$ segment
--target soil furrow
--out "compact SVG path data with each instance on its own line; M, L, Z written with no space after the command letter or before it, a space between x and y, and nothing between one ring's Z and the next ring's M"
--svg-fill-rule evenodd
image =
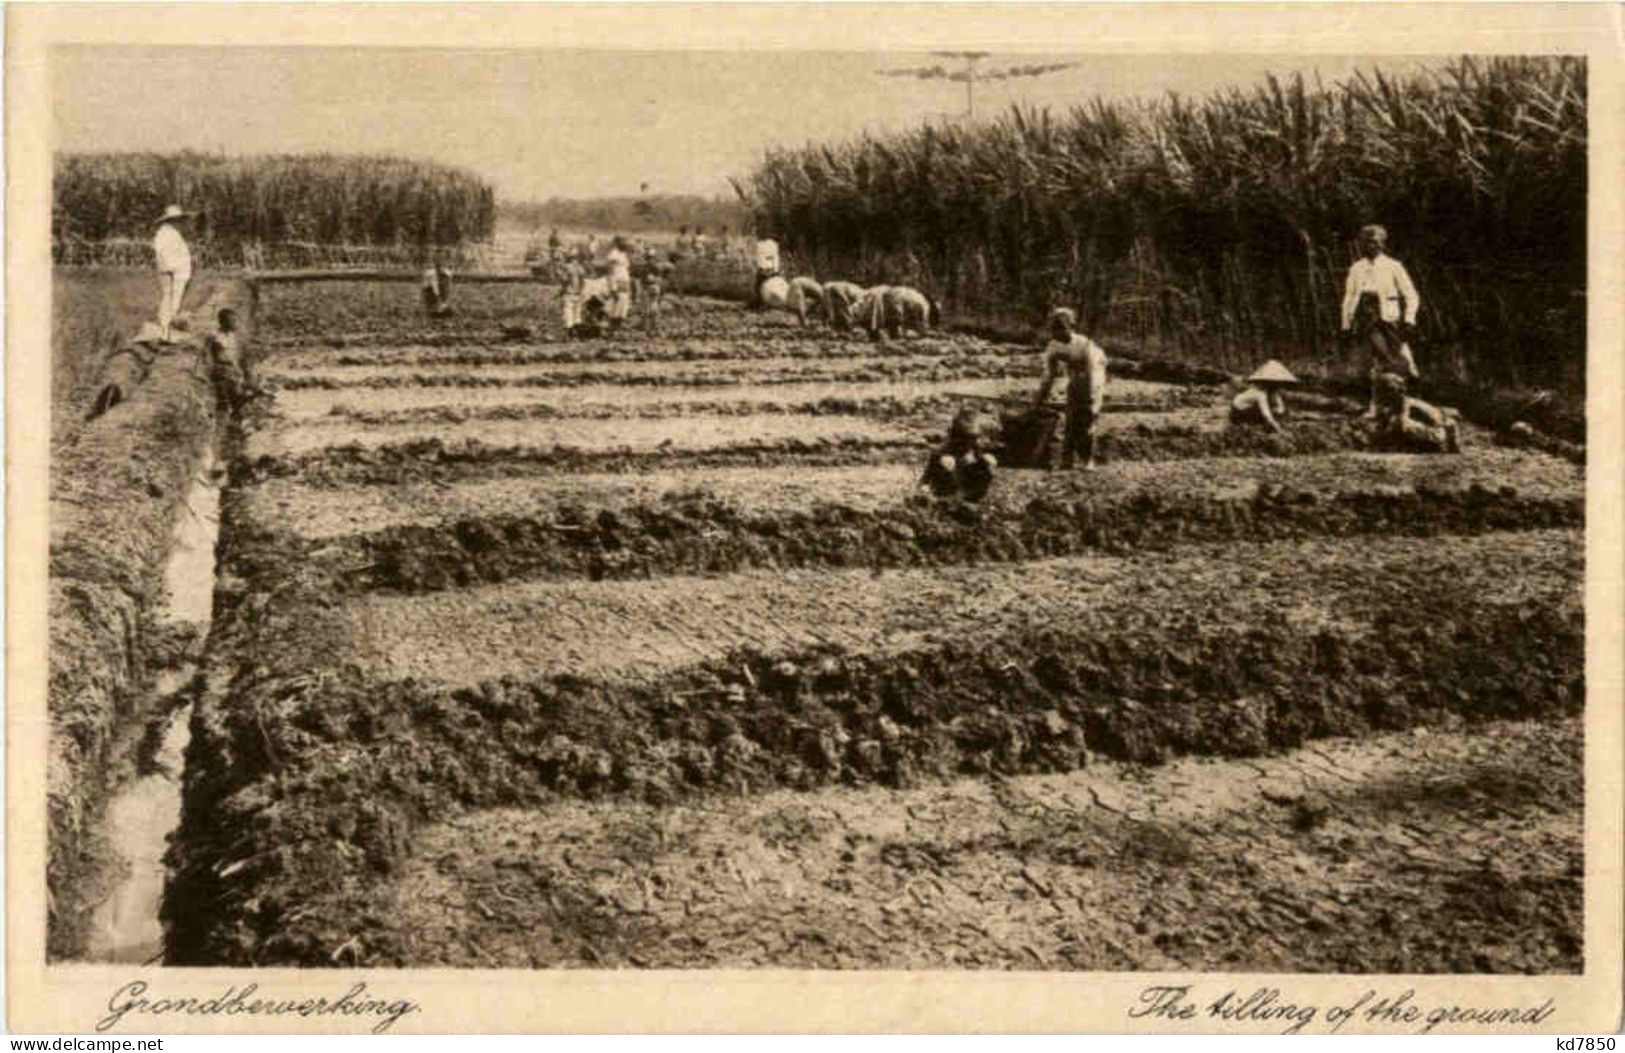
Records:
M1327 743L1335 768L1329 773L1302 750L1250 765L1187 759L1150 773L1105 762L1082 772L891 792L828 790L814 796L772 793L727 810L616 803L486 811L431 827L413 839L412 855L387 890L398 918L370 949L390 965L660 967L1180 969L1322 972L1400 971L1530 973L1579 970L1582 857L1579 722L1494 724L1469 734L1399 734ZM1423 821L1441 843L1494 840L1495 854L1442 856L1417 868L1399 831ZM1290 950L1257 939L1242 911L1261 901L1283 911L1301 937ZM1006 944L983 927L991 916L1018 936ZM1401 915L1434 919L1425 932L1391 923ZM1390 880L1400 867L1413 872L1410 882ZM554 849L571 845L568 863Z
M386 905L357 914L371 875L399 872L418 826L472 807L535 806L570 797L614 797L660 804L691 795L872 782L906 785L962 774L1061 771L1080 766L1089 752L1144 762L1184 753L1255 754L1331 734L1578 712L1582 697L1581 535L1563 531L1422 543L1393 539L1290 545L1236 545L1160 559L1058 561L1020 569L889 574L881 590L864 574L745 576L724 580L486 590L434 600L342 602L313 589L228 604L220 658L243 655L233 686L199 710L196 777L176 858L183 869L171 900L208 905L176 920L176 961L333 964L333 950L353 938L370 947L391 928ZM701 663L665 629L665 609L692 606L732 616L771 610L773 650L732 650L710 629L715 658ZM866 649L848 652L784 634L781 627L838 628L862 625ZM1064 616L1036 614L1027 599L1036 591L1065 600ZM261 854L246 859L237 835L246 832Z
M343 599L323 621L351 648L351 661L382 679L418 677L457 685L503 674L614 677L651 664L626 654L634 644L660 656L657 674L689 662L689 649L669 642L668 612L683 606L713 607L719 614L703 621L710 653L720 661L733 644L728 619L738 619L790 650L814 643L811 634L851 626L877 651L906 649L916 642L1037 628L1054 619L1032 609L1035 595L1062 609L1061 624L1106 623L1120 633L1133 626L1206 618L1220 623L1256 609L1310 628L1341 622L1362 598L1391 588L1389 577L1409 576L1420 590L1433 577L1470 579L1484 603L1514 603L1523 595L1548 598L1573 593L1580 557L1577 531L1548 530L1428 539L1387 537L1186 546L1171 551L1116 557L1080 556L1012 566L952 566L892 571L877 579L869 569L749 572L715 578L664 578L634 581L513 583L418 595L365 594ZM553 640L572 639L595 660L590 667L573 667L533 641L539 632ZM1253 563L1277 568L1259 581ZM446 625L477 627L473 632L445 633ZM331 602L336 598L324 580L319 591ZM605 606L623 613L604 621ZM262 577L246 578L251 589Z
M290 364L280 357L260 374L283 390L320 389L424 387L548 387L567 388L605 384L658 387L694 387L815 382L872 382L914 379L988 379L1037 376L1041 366L1034 355L955 354L884 358L856 355L810 359L783 357L765 359L640 362L613 361L591 364L557 362L471 365L455 362L333 365L303 360Z
M658 418L716 415L855 415L884 418L919 417L937 426L964 403L989 411L1030 400L1033 385L1016 380L968 380L830 383L821 381L786 385L744 385L727 388L666 388L610 384L567 388L535 387L299 389L278 394L275 413L287 422L346 421L373 424L409 424L429 421ZM1213 391L1126 381L1111 387L1103 408L1109 413L1213 406Z
M250 492L253 525L240 534L241 561L274 576L288 560L328 573L337 593L380 589L419 592L478 583L547 578L633 578L729 572L753 568L880 567L1021 561L1095 551L1122 553L1183 543L1364 535L1435 536L1584 525L1584 483L1577 470L1562 462L1487 450L1463 459L1345 455L1284 461L1207 462L1201 472L1153 472L1168 465L1116 465L1093 474L1012 472L980 508L945 505L914 494L915 472L908 466L689 474L685 477L577 476L575 485L506 481L449 488L410 485L390 494L349 489L305 491L278 481Z

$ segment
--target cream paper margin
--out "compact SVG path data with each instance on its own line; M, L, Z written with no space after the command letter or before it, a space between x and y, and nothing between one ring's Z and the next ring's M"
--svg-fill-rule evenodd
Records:
M152 983L151 995L215 997L232 984L258 983L260 996L339 995L358 979L377 997L408 997L423 1007L394 1026L395 1032L1214 1032L1216 1022L1161 1023L1126 1018L1143 987L1190 981L1199 996L1272 985L1293 1000L1345 1005L1370 988L1391 994L1413 987L1418 1004L1536 1005L1552 997L1558 1009L1539 1030L1551 1033L1614 1032L1621 1026L1622 621L1621 502L1622 211L1623 7L1614 4L1040 5L503 5L454 5L11 5L6 10L7 276L7 945L9 1025L16 1033L89 1033L118 985L139 977ZM1566 53L1589 55L1590 137L1589 407L1586 769L1585 974L1553 977L1250 975L1241 974L703 971L226 970L44 964L46 594L50 331L48 47L58 43L270 46L287 45L883 50L980 47L1004 52L1333 54ZM117 1029L124 1033L365 1031L371 1022L352 1019L162 1017L142 1017Z

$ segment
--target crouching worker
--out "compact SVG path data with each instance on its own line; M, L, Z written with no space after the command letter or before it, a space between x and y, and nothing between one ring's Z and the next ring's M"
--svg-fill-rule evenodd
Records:
M1298 382L1296 377L1277 360L1269 360L1247 379L1248 387L1232 400L1229 417L1231 426L1262 426L1277 434L1284 432L1279 420L1285 413L1283 389Z
M855 308L864 298L865 290L854 283L846 281L832 281L822 286L822 304L825 318L833 330L844 332L851 328L855 317Z
M1434 406L1422 400L1407 396L1405 381L1396 374L1381 374L1376 381L1378 414L1375 423L1377 443L1387 448L1426 453L1460 453L1458 413L1454 409Z
M972 503L980 502L991 487L997 462L994 456L981 448L976 410L966 408L959 411L953 419L946 441L931 454L919 484L941 500L959 499Z
M219 404L225 407L237 407L246 395L251 393L251 385L242 359L235 311L229 307L219 311L217 317L217 331L206 339L204 348L205 358Z
M748 306L752 309L761 309L767 305L763 295L763 286L769 280L780 275L780 260L778 243L772 239L758 239L754 246L755 275L752 293Z

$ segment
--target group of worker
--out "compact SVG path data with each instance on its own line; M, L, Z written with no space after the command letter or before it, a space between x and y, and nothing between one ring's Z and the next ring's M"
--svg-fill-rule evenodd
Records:
M1349 270L1341 310L1341 338L1346 347L1358 353L1368 385L1365 419L1373 424L1376 444L1422 452L1460 452L1459 414L1451 408L1434 406L1408 394L1408 384L1421 378L1412 347L1421 299L1403 264L1386 254L1387 234L1383 227L1369 224L1359 232L1359 257ZM1271 360L1248 378L1248 387L1233 399L1229 413L1232 424L1261 426L1280 434L1286 432L1281 420L1285 410L1283 391L1298 381L1281 363Z
M755 274L749 305L754 309L779 308L793 312L804 327L817 317L834 329L844 332L858 325L874 340L886 334L898 339L908 332L924 333L940 323L940 306L920 290L902 285L862 286L842 279L825 283L804 275L786 280L781 271L778 244L772 239L757 240L754 251Z
M1359 237L1360 258L1349 269L1341 312L1340 340L1360 354L1368 386L1365 419L1371 424L1374 447L1426 453L1460 453L1460 416L1454 409L1435 406L1408 393L1408 383L1421 378L1411 346L1421 298L1403 265L1386 254L1387 234L1381 226L1362 227ZM1095 435L1107 385L1108 357L1100 346L1076 330L1076 314L1064 307L1051 310L1043 353L1043 375L1028 414L1043 414L1056 381L1067 378L1061 468L1096 467ZM976 410L967 407L955 415L944 442L930 454L919 484L940 498L976 502L989 491L997 464L996 456L985 448ZM1300 382L1282 363L1271 359L1252 373L1229 405L1229 423L1238 428L1255 427L1285 435L1286 400L1283 393Z
M1378 441L1417 451L1454 452L1460 449L1459 414L1410 396L1407 385L1420 377L1412 346L1421 299L1403 264L1387 254L1387 232L1370 224L1358 232L1359 256L1348 272L1340 315L1342 341L1360 356L1368 385L1366 419L1374 423ZM635 298L643 304L646 328L656 331L666 283L678 257L700 244L683 229L678 249L664 256L649 245L636 250L628 239L616 234L599 262L594 242L566 255L556 227L548 243L562 289L560 299L565 330L573 336L624 326ZM763 238L755 241L752 307L783 307L795 311L804 326L815 314L840 331L859 325L873 337L925 331L939 322L938 304L913 287L888 285L864 287L843 280L821 283L810 277L783 278L777 241ZM1095 467L1095 430L1103 404L1108 364L1104 349L1077 330L1076 312L1062 306L1051 311L1046 329L1042 377L1032 409L1042 411L1057 381L1067 378L1061 467ZM192 270L190 250L180 227L195 214L172 204L156 219L153 246L160 281L157 323L148 337L155 343L172 343ZM974 410L957 416L944 447L934 451L923 482L939 490L983 494L995 463L975 439ZM1253 373L1228 407L1231 425L1285 433L1285 391L1299 382L1285 366L1272 359ZM433 317L449 313L452 275L439 255L423 274L422 293L426 311ZM219 347L222 369L240 376L234 321L223 316L210 348ZM634 251L639 257L634 283Z
M560 288L559 302L562 322L566 335L572 339L619 331L629 322L634 304L640 305L645 332L657 333L666 287L675 264L669 255L663 255L649 244L636 249L626 237L616 235L601 260L593 256L568 255L555 263L552 273Z

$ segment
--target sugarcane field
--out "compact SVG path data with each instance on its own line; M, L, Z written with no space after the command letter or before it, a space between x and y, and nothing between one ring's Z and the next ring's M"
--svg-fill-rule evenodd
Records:
M1073 58L924 59L902 52L780 58L755 52L716 59L901 97L973 112L758 128L741 165L718 147L714 192L658 174L659 149L581 161L598 192L423 147L228 152L75 143L55 156L50 417L47 952L51 961L300 968L969 970L1553 975L1586 970L1586 937L1586 58L1481 56L1225 68L1142 58L1144 97L1112 96ZM139 68L85 54L61 73L71 87Z

